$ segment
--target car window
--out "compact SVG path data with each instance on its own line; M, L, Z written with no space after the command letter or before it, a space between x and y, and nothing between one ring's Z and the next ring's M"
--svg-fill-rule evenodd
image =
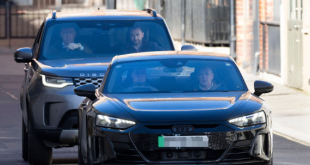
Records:
M103 20L101 21L52 21L48 22L43 42L43 45L39 59L45 60L54 59L92 58L103 57L111 57L124 54L149 51L160 51L173 50L173 48L169 34L162 20L138 20Z
M104 93L152 93L159 92L163 93L176 92L202 92L225 91L246 91L247 88L242 77L241 76L239 71L234 63L230 61L191 59L165 59L163 60L137 61L133 62L120 63L112 66L105 84Z

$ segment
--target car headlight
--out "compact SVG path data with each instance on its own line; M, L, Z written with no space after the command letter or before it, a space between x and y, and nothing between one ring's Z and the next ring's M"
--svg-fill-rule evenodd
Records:
M96 121L96 125L99 126L111 128L116 128L123 129L128 128L136 124L134 121L127 120L111 117L103 115L97 115Z
M266 119L265 114L262 110L261 112L254 113L249 115L236 118L230 119L229 122L230 123L237 126L241 127L245 127L254 125L266 123Z
M41 75L42 77L42 82L44 86L58 88L62 88L69 85L73 85L73 82L71 78L55 77L43 75Z

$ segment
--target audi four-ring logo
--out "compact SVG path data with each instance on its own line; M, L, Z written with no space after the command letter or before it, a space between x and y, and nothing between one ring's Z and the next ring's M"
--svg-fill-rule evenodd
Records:
M172 127L172 131L175 132L193 132L194 131L194 127L191 125L176 125Z

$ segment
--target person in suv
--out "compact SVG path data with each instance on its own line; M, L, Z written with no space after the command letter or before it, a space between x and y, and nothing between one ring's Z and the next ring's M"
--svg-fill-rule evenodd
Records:
M144 40L144 33L141 27L132 27L129 31L129 33L128 37L130 40L122 49L122 53L133 53L151 51L159 51L164 50L155 42L148 42Z
M52 46L49 49L49 53L54 54L66 51L83 51L87 53L92 53L92 52L87 45L86 45L75 40L76 36L76 28L72 25L68 24L68 25L61 28L60 32L60 36L62 39L62 41L61 42L57 42Z
M86 84L94 84L97 88L101 83L105 73L112 58L117 55L121 55L119 49L121 45L126 45L126 35L131 27L140 27L144 29L144 41L155 43L164 50L174 50L173 42L164 19L153 10L139 11L99 11L80 12L74 13L59 12L59 13L54 12L48 15L42 24L40 28L32 48L24 48L18 49L15 53L15 62L25 63L25 77L21 88L20 101L22 112L23 127L22 132L22 155L23 159L33 164L50 164L52 160L52 148L67 147L72 147L78 143L78 110L79 105L84 98L74 95L74 87ZM80 43L78 51L51 51L55 44L66 46L61 34L64 27L68 27L68 25L74 26L74 43ZM81 51L86 49L86 44L89 51Z

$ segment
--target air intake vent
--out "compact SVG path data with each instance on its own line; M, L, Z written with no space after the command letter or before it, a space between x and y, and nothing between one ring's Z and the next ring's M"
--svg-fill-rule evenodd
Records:
M96 88L100 87L101 82L102 84L103 78L101 77L95 77L91 78L81 77L79 78L74 78L75 84L77 86L79 86L87 84L94 84Z

